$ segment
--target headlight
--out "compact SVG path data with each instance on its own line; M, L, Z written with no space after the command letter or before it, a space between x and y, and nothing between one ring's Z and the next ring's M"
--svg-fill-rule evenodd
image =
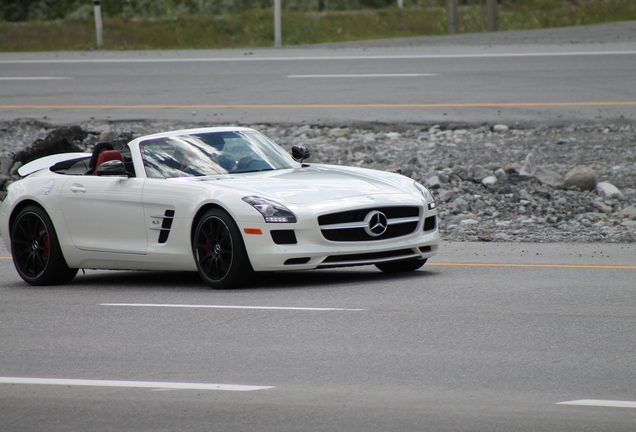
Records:
M297 220L294 214L287 208L283 205L274 201L256 196L248 196L241 199L251 205L262 214L266 222L271 223L296 223Z
M436 201L434 197L428 189L419 183L414 181L414 185L417 190L421 193L425 200L428 206L428 210L432 210L436 208Z

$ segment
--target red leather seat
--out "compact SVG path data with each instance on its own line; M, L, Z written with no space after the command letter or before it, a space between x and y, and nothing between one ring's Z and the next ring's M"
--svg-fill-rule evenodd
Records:
M94 174L97 174L97 170L102 163L113 160L119 160L123 162L123 158L120 152L116 150L106 150L102 152L101 152L98 157Z

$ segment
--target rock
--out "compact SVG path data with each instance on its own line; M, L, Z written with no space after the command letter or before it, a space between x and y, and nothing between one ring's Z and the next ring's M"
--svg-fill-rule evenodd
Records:
M438 197L440 201L447 202L451 200L454 199L457 194L454 191L450 190L440 190L438 193Z
M636 219L636 205L631 205L619 211L618 214L620 217L625 218Z
M464 226L463 227L471 225L475 225L479 223L477 220L471 219L464 219L460 221L460 226Z
M598 209L605 213L610 213L613 211L612 207L609 206L603 203L598 201L595 201L591 204L594 206Z
M9 172L9 175L12 176L17 176L19 168L23 166L23 163L19 161L16 161L12 166Z
M470 167L469 172L472 176L472 180L476 183L481 183L484 178L488 177L493 175L492 171L490 171L478 165L474 165Z
M591 191L595 189L597 184L597 178L596 173L593 169L586 166L578 166L567 173L563 182L563 188L575 187L582 191Z
M495 241L512 241L512 238L508 235L502 232L498 233L497 233L491 238Z
M518 173L521 175L532 176L536 166L535 159L536 159L534 150L532 152L527 155L524 161L524 163Z
M492 175L492 176L485 177L481 182L484 186L488 186L493 185L496 183L497 183L498 179L496 176Z
M10 156L5 156L0 159L0 175L3 175L8 176L9 174L14 161L13 160Z
M501 124L496 124L498 125L494 125L492 129L494 131L492 132L502 133L507 132L509 131L509 127L507 125Z
M622 193L617 187L612 184L608 182L599 182L596 186L596 191L598 195L605 199L612 198L624 199L624 195Z
M98 142L110 142L116 140L118 137L118 133L114 131L104 131L100 133L98 140Z
M427 179L426 184L425 184L428 188L437 189L441 187L441 183L439 178L437 175Z
M536 178L542 183L546 184L554 188L560 187L563 183L563 177L558 173L549 169L539 166L533 170L532 175Z
M507 175L504 169L500 168L494 172L494 173L497 178L497 179L504 180L507 178Z
M457 214L460 213L465 213L468 209L468 205L467 201L460 197L461 198L457 198L453 201L452 206L453 213Z
M6 183L10 181L12 179L8 175L0 174L0 190L4 187Z

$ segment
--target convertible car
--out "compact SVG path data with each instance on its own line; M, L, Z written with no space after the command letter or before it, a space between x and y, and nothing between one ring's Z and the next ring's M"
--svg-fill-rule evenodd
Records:
M136 138L121 152L108 143L98 143L92 153L71 153L49 156L24 165L18 172L23 178L11 184L0 208L0 230L19 274L29 285L65 284L73 279L79 269L116 269L197 271L205 283L214 288L231 288L246 284L255 272L316 269L348 266L373 265L385 272L415 271L437 252L439 240L436 201L425 187L409 178L397 174L360 168L306 163L310 150L299 146L293 147L291 156L270 139L253 129L238 127L217 127L174 131Z

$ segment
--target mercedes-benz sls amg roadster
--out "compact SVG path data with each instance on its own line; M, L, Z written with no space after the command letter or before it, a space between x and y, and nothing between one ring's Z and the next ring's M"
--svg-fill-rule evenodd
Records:
M120 151L108 143L97 143L92 153L71 153L48 156L22 166L18 173L23 177L11 184L0 208L0 229L20 277L32 285L68 284L80 269L111 269L197 271L206 284L215 288L230 288L245 285L255 272L302 270L365 265L373 265L385 272L415 271L437 252L439 240L436 202L430 191L414 180L398 174L361 168L308 163L309 149L294 146L290 154L257 130L239 127L216 127L167 132L136 138Z

